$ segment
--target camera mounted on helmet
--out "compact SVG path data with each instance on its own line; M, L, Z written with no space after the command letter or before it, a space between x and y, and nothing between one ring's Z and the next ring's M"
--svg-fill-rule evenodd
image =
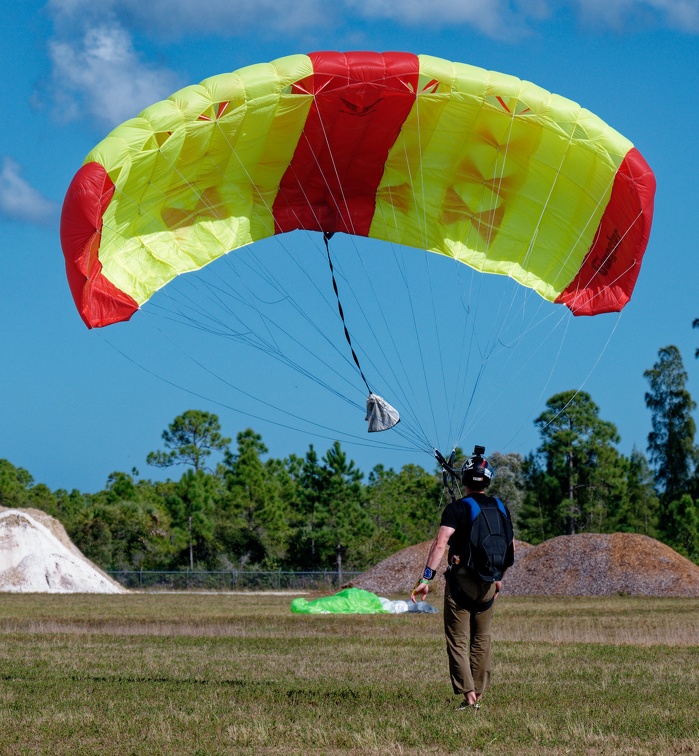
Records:
M461 470L461 480L464 485L473 490L478 491L484 490L491 483L494 473L488 461L484 456L485 450L484 446L476 445L472 455L463 464Z
M435 448L434 454L443 471L443 483L445 487L455 499L454 487L458 488L459 484L463 484L475 491L483 491L494 477L494 472L484 455L485 447L476 444L472 456L465 461L460 469L454 467L456 459L456 450L453 450L448 460Z

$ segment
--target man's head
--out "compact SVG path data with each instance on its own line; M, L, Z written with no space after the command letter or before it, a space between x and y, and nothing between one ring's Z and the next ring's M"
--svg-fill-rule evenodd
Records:
M476 445L472 456L467 459L462 466L461 473L462 483L470 489L476 491L483 491L490 484L494 473L487 460L483 455L485 451L484 447Z

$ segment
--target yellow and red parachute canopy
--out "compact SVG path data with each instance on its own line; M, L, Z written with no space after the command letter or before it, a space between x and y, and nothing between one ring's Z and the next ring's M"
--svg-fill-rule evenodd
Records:
M90 328L126 320L158 290L181 273L198 269L224 254L266 237L297 229L364 236L439 253L484 272L508 275L548 300L567 305L573 313L589 315L620 310L632 295L650 233L655 185L654 174L633 144L580 105L514 77L425 55L394 52L321 52L291 56L213 77L178 92L121 125L91 151L70 185L63 207L61 235L69 282L79 313Z

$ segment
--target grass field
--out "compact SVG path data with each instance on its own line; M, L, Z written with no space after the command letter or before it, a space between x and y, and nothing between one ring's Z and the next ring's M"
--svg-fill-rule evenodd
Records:
M480 711L459 711L448 680L441 615L303 616L289 613L290 596L258 595L134 594L114 596L2 595L0 599L0 754L471 754L699 754L699 599L572 599L500 598L496 612L493 684Z

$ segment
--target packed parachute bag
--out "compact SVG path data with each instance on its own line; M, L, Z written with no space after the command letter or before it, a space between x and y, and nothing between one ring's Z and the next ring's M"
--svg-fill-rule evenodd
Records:
M481 579L486 582L491 582L501 580L506 566L507 553L514 539L514 533L512 523L503 504L499 499L495 498L493 504L487 504L479 505L474 499L467 497L464 501L469 506L471 514L471 532L470 537L468 566L475 570Z

